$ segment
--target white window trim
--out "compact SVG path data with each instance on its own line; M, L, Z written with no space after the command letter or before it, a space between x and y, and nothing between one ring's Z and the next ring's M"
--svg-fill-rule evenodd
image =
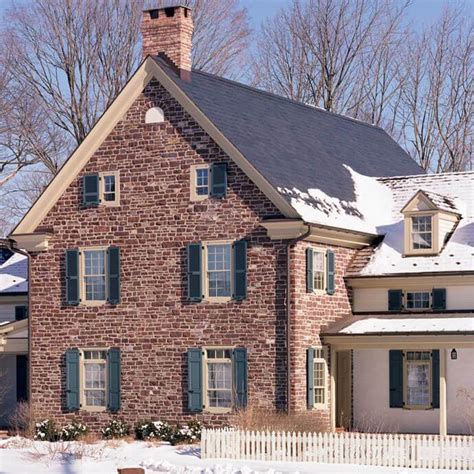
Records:
M80 305L93 307L105 305L108 299L108 277L107 252L109 247L105 246L97 246L95 247L83 247L79 248L79 275L80 281L79 285L80 289ZM85 271L84 273L85 266L84 255L84 251L104 251L105 255L105 300L86 300L85 283Z
M432 310L432 289L406 289L404 290L403 291L403 309L406 311L423 312ZM428 308L409 308L408 305L408 293L428 293L429 297L429 304Z
M232 406L228 408L220 407L210 407L208 397L208 369L207 362L208 364L207 351L210 350L229 350L233 353L234 347L230 346L207 346L202 349L203 353L202 362L203 386L203 402L204 406L203 411L208 413L221 414L228 413L232 412L234 403L234 385L233 376L232 374ZM233 364L234 364L232 356L231 359L231 370L233 374L234 369ZM226 359L212 359L215 360L228 360Z
M119 171L110 171L106 172L99 172L99 201L101 205L108 207L116 207L120 205L120 175ZM105 201L104 197L105 189L105 176L115 176L115 201Z
M190 197L191 201L196 202L205 200L209 199L210 195L211 177L211 169L210 165L204 164L200 165L192 165L190 173ZM204 195L198 195L196 191L197 181L197 170L201 169L208 169L208 193Z
M426 211L406 212L405 215L404 225L405 229L405 256L428 255L437 255L439 252L439 211L435 210L433 211ZM431 248L421 249L415 249L413 242L413 231L412 226L413 224L412 217L431 217L431 231L432 235Z
M99 347L95 347L91 348L87 347L79 350L80 354L79 375L80 409L85 411L92 412L103 412L107 410L108 388L108 354L109 348ZM106 404L103 406L92 406L86 405L85 388L85 364L87 364L84 357L84 352L88 351L106 351L105 368L105 378L106 382L105 387L105 396Z
M314 408L327 408L328 404L328 380L329 374L327 356L328 354L327 347L323 346L314 347L315 351L320 350L322 351L322 358L316 357L315 355L313 362L313 380L314 386L313 386ZM324 368L324 384L321 386L316 386L316 382L314 378L314 364L323 362ZM324 403L316 403L316 388L324 388Z
M215 241L208 241L202 242L202 281L204 300L205 302L224 303L232 300L232 296L234 284L234 252L232 251L232 247L235 241L233 240L217 240ZM230 283L231 291L230 296L220 297L209 296L209 288L208 273L207 266L208 268L207 260L208 256L207 247L210 245L229 245L231 249Z
M409 349L403 351L403 399L404 403L403 408L409 410L429 410L433 409L432 404L433 399L432 386L433 385L432 380L433 373L432 360L432 350L407 350ZM407 402L408 378L408 363L413 364L424 364L428 362L429 364L429 403L425 405L409 405ZM430 356L429 360L417 361L408 361L407 352L429 352Z
M312 277L313 289L313 293L320 295L326 294L327 283L326 278L327 280L327 250L322 248L312 248L313 254L313 266ZM322 289L318 289L314 288L314 276L315 272L314 259L316 253L318 253L322 254L323 258L323 287Z

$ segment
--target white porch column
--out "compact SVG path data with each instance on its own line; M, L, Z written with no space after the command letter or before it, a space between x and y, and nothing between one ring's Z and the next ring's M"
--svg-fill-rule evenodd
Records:
M336 431L336 390L337 352L334 346L331 346L330 359L330 417L331 431L334 432Z
M448 350L444 349L440 349L440 381L439 385L440 393L440 408L439 431L441 436L447 436L447 390L446 367L446 351Z

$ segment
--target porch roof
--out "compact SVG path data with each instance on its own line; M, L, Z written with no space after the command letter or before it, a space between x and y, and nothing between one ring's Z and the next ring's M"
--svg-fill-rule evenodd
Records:
M28 320L25 319L20 321L16 321L0 324L0 353L24 353L28 352Z

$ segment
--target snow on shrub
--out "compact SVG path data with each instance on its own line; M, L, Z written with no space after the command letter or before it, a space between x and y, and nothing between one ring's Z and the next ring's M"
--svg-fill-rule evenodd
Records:
M171 426L166 422L157 421L157 422L148 421L144 421L136 424L134 429L135 431L135 435L137 440L148 440L157 439L161 440L166 441L168 440L173 430Z
M128 436L130 432L130 427L124 421L120 420L113 420L108 423L105 427L101 429L101 435L106 439L113 439L122 438Z
M43 441L54 442L60 440L59 432L53 420L47 419L36 423L35 426L35 432L34 439L39 441Z
M199 421L195 420L191 420L188 424L181 426L176 426L173 431L168 441L173 445L180 443L192 443L201 440L202 425Z
M64 441L76 441L87 433L87 429L85 425L75 420L72 421L72 422L64 426L61 430L59 434L60 439Z

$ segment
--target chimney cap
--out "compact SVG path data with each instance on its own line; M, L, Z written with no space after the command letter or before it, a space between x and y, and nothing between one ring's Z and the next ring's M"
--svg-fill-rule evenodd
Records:
M175 2L167 4L164 1L165 5L163 5L163 2L159 2L158 5L152 6L148 6L144 8L143 12L146 12L156 10L164 10L170 8L181 8L179 7L186 9L190 11L192 10L191 7L184 2L181 2L177 1L179 2ZM149 5L154 2L147 2Z

